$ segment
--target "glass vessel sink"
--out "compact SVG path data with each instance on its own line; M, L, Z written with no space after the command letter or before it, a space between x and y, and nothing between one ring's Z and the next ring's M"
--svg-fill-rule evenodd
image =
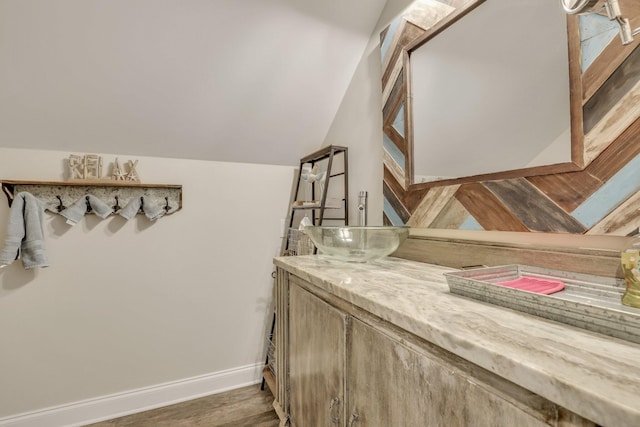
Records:
M306 226L305 230L320 252L338 259L349 262L364 262L386 256L394 252L407 237L409 232L409 227L379 226Z

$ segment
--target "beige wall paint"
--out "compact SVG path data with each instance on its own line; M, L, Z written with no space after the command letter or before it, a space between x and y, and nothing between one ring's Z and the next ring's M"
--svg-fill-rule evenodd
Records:
M127 222L118 217L99 220L92 215L70 229L59 216L48 215L44 225L51 268L27 272L17 263L0 271L0 418L25 412L262 362L265 334L270 322L271 260L280 247L280 219L285 217L294 172L292 167L177 159L204 156L204 148L189 144L214 142L221 151L220 161L234 156L228 151L261 153L263 149L291 163L323 144L349 145L351 208L355 214L355 197L361 188L369 191L369 223L380 224L382 207L379 28L374 31L361 58L363 35L350 32L335 10L327 15L307 0L276 0L266 15L244 3L220 2L258 32L247 33L271 44L283 37L290 49L317 57L317 47L323 49L322 68L314 68L306 59L295 62L301 69L289 67L280 84L252 83L240 98L232 97L238 116L216 115L215 105L229 94L216 93L213 105L200 90L171 92L180 95L177 103L160 103L151 83L164 79L169 89L196 87L198 80L181 73L186 62L178 61L155 76L130 75L143 80L118 101L110 88L60 72L67 47L50 43L41 47L54 62L28 69L41 71L50 82L12 86L25 92L26 99L38 99L39 111L15 112L17 98L8 96L3 117L11 132L0 133L0 179L62 179L62 164L69 151L47 151L101 147L124 158L140 158L139 171L143 182L176 183L184 185L184 210L151 224L143 217ZM265 46L257 52L247 44L242 58L255 60L246 68L260 73L273 69ZM120 80L130 64L151 63L169 51L155 48L144 52L161 55L123 63L118 74L101 71L86 75ZM87 91L80 90L69 99L56 75L65 77L62 86L89 85L101 94L85 109ZM216 70L226 92L244 81L241 74L226 68ZM216 131L209 140L202 124L218 123L220 129L241 129L244 138L232 139ZM390 0L380 21L389 21L411 1ZM260 132L261 125L270 131L291 123L306 137ZM18 35L13 30L20 20L12 19L13 25L0 26L0 46ZM291 39L278 24L313 30L317 33ZM0 238L5 235L8 206L0 196ZM35 0L3 2L8 9L40 4ZM193 2L189 17L202 22L196 10L209 2ZM172 6L166 2L152 13L159 21ZM220 66L220 51L202 60L214 67ZM112 56L99 54L94 57L110 67L117 66ZM61 10L37 19L71 19ZM336 115L323 142L326 125L317 119ZM181 53L196 59L202 43ZM125 153L166 154L169 158L129 156ZM75 43L84 43L80 31L65 35ZM275 109L287 118L274 120L264 116ZM135 111L135 117L123 118L121 107ZM161 129L189 127L189 134ZM342 67L350 72L338 78L332 73ZM332 40L347 51L331 52ZM365 11L378 15L380 1ZM332 92L317 77L337 85ZM303 107L317 105L319 115ZM28 150L9 148L31 146L44 149ZM180 45L175 37L167 48ZM237 29L233 20L221 21ZM256 87L269 90L261 93L250 89ZM72 7L75 1L69 0L62 5ZM34 58L22 58L28 66ZM179 36L189 40L190 31ZM290 106L298 116L288 115ZM245 5L252 13L241 13ZM21 70L9 67L11 74ZM108 162L116 155L105 155Z
M357 225L357 212L358 194L360 190L366 190L368 194L368 225L381 225L383 201L382 194L382 128L380 83L381 79L379 52L377 44L370 42L355 72L352 80L325 140L327 144L331 143L349 146L349 164L350 224Z
M0 146L20 148L75 150L269 164L294 165L300 157L318 146L327 131L385 1L381 0L135 0L3 0L0 5L0 127L2 134Z
M379 41L380 31L414 1L412 0L388 0L374 31L359 62L325 139L326 144L347 145L349 150L350 174L349 178L350 206L350 223L356 225L357 215L357 195L360 190L368 190L368 224L373 225L382 225L383 197L382 193L383 163L382 105L381 82L382 76Z
M45 222L46 245L51 267L35 271L25 271L18 261L0 271L0 417L215 372L261 362L264 357L264 339L270 320L272 258L280 247L280 219L286 215L293 167L136 157L140 160L138 170L143 182L183 184L185 205L181 211L152 223L141 216L128 222L118 216L101 220L92 215L70 228L59 215L47 214ZM0 178L58 180L62 178L62 161L70 153L0 148ZM0 236L4 237L9 209L3 195L0 202ZM105 161L113 161L114 155L104 155Z

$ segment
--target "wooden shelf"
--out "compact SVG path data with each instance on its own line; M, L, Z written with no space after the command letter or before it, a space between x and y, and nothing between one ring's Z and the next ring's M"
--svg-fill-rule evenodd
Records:
M162 206L166 204L168 215L182 208L182 185L168 184L149 184L131 181L120 181L104 179L104 180L39 181L33 180L1 180L0 184L3 192L7 197L9 206L11 206L16 194L22 192L29 192L48 205L64 205L69 206L83 196L91 194L105 201L113 202L123 207L134 197L148 197L156 203Z
M295 206L296 205L292 206L293 211L294 210L305 209L319 209L322 207L319 205L311 205ZM342 206L325 206L324 209L342 209Z
M131 181L106 180L81 180L59 181L47 181L25 180L1 180L2 186L21 185L35 185L58 186L69 186L108 187L121 187L144 188L182 188L182 185L166 184L150 184Z
M269 367L270 366L265 366L263 369L263 377L272 394L275 396L277 395L276 380L274 376Z
M346 152L348 148L343 146L331 145L324 147L313 153L301 158L300 163L318 162L319 161L331 157L337 153Z
M297 174L297 180L292 191L289 203L290 211L288 218L288 227L285 236L282 240L280 255L292 255L306 253L307 251L290 250L290 240L296 240L300 234L298 228L303 216L308 217L306 211L313 210L311 220L314 225L322 225L324 220L341 221L344 225L348 225L349 214L348 177L348 148L343 146L328 145L300 159L300 164ZM325 160L327 165L323 164L324 184L319 186L321 191L317 192L317 181L307 183L310 194L300 195L303 168L305 164L310 164L312 169L317 163ZM287 418L285 413L280 405L284 402L278 402L278 395L277 384L272 372L268 366L271 356L268 353L265 367L263 371L263 380L269 387L276 398L274 402L274 406L284 426ZM342 184L343 193L336 192L336 197L328 197L330 184L337 177L343 177L337 180ZM341 155L342 167L335 170L334 159L335 155ZM270 341L274 337L276 321L275 311L271 328ZM310 243L310 253L317 253L315 246ZM326 210L331 210L333 217L325 218ZM278 384L282 388L283 384Z

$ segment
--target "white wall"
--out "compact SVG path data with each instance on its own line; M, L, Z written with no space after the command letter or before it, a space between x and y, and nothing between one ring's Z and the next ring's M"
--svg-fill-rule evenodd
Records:
M357 195L360 190L368 190L368 225L382 225L383 199L382 189L383 177L383 162L382 103L381 84L382 74L379 41L379 33L404 9L411 4L413 0L388 0L377 25L372 34L347 90L325 139L325 143L349 146L349 180L350 204L350 224L356 224L357 216Z
M368 225L381 225L383 204L382 191L383 172L382 153L382 113L380 83L381 77L379 51L375 43L369 43L364 55L356 70L352 80L325 140L326 143L335 143L339 145L345 145L349 147L349 162L350 224L357 224L357 197L360 190L366 190L368 194Z
M59 180L68 150L117 153L122 161L129 152L169 158L130 156L141 160L138 169L143 182L175 183L184 185L184 210L151 224L142 217L128 222L118 217L101 220L91 216L71 229L58 216L46 216L45 231L51 268L25 272L18 262L0 271L0 425L9 425L16 415L128 391L261 364L264 356L264 336L270 322L272 258L280 248L280 219L286 217L294 167L188 160L184 157L226 160L250 155L264 163L293 164L319 146L330 143L350 146L350 189L353 214L358 189L369 190L370 224L381 222L382 194L380 75L376 29L359 61L368 36L368 21L375 20L384 1L318 3L311 0L236 1L189 1L179 14L173 1L154 2L153 9L138 1L132 10L129 2L12 0L0 3L0 62L1 80L12 84L0 86L0 179ZM228 41L233 36L246 37L241 45L208 52L206 43L188 44L202 36ZM8 208L0 195L0 238L5 234ZM407 0L395 0L383 13L390 20ZM245 67L218 69L239 60Z
M381 0L70 0L1 0L0 5L0 112L1 146L19 148L77 150L183 158L288 165L295 165L300 157L318 146L326 133L385 1Z
M293 167L141 157L132 157L140 160L138 170L143 182L183 184L184 209L152 223L142 216L127 222L119 216L101 220L91 215L72 228L59 216L48 213L45 222L46 244L51 267L35 271L25 271L18 261L0 271L0 419L15 414L245 366L263 363L265 334L271 321L272 258L279 250L280 219L286 215ZM0 148L0 178L58 180L62 179L62 161L70 153ZM0 199L0 237L5 236L8 208L5 198ZM116 156L104 155L108 163Z

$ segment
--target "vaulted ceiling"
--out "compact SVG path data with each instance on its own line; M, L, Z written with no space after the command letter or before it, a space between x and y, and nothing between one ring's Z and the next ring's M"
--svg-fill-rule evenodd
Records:
M387 0L55 0L3 0L0 4L0 146L80 152L113 153L238 162L295 165L301 155L317 148L323 141Z

